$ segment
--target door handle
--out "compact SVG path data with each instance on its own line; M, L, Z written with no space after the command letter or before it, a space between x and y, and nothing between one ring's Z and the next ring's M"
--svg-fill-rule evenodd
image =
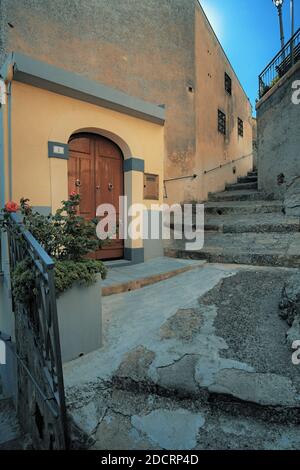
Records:
M108 186L109 191L112 191L113 189L113 184L111 183L109 183Z
M97 185L96 188L96 190L100 190L100 185Z
M75 184L76 187L80 187L81 185L81 181L78 179L76 179Z

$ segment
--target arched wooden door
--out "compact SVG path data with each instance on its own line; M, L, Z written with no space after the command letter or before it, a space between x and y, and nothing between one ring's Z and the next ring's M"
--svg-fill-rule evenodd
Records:
M81 196L80 209L80 214L87 219L93 219L96 215L96 209L100 204L107 203L114 205L118 217L119 207L119 196L124 195L123 160L123 156L121 150L115 143L104 137L93 134L82 133L73 135L69 141L68 184L69 193L75 190ZM124 253L124 245L123 240L111 240L100 250L95 253L95 258L105 260L122 258Z

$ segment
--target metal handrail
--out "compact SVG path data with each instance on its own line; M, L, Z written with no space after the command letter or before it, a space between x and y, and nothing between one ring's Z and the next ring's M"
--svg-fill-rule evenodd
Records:
M39 395L42 389L40 381L42 376L45 383L51 389L51 397L47 397L47 401L51 400L50 408L54 417L60 421L62 447L66 448L68 444L68 431L63 374L60 342L54 276L54 268L55 264L53 260L39 243L25 227L22 219L17 213L12 213L8 219L7 229L9 246L10 267L11 271L15 269L16 265L26 257L30 257L34 267L36 276L36 291L34 299L34 305L30 307L22 304L15 305L13 300L13 306L15 313L22 316L24 323L34 337L41 365L39 377L34 378L34 373L24 361L21 365L35 385ZM34 314L34 320L39 326L39 333L36 332L31 318Z
M208 170L204 170L203 173L205 175L211 172L215 171L231 164L233 164L245 158L247 158L253 155L253 152L250 153L242 156L238 158L217 166Z
M296 62L300 60L300 27L291 38L262 71L259 76L259 98L261 98L275 85L276 81L283 77L292 67Z

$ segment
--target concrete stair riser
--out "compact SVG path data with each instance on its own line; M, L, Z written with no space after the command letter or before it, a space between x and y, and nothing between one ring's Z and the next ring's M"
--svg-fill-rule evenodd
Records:
M202 251L190 251L171 249L165 249L165 255L171 257L196 260L205 260L210 263L239 264L261 266L273 266L293 268L300 268L300 256L289 255L285 255L274 253L275 254L252 253L220 252L211 250L209 251L204 248Z
M285 224L284 223L280 224L265 223L257 224L252 224L254 225L248 224L242 225L236 224L231 225L229 224L221 224L217 230L224 233L271 233L269 232L276 233L288 233L299 232L299 223L295 223Z
M275 212L278 213L282 213L282 204L273 204L265 205L267 204L245 205L222 205L220 202L219 205L206 205L205 210L205 214L218 215L220 216L228 214L258 214L271 213Z
M208 197L208 201L216 202L227 201L254 201L273 200L273 197L257 191L258 190L249 190L247 191L225 191L221 193L210 193Z
M240 183L250 183L257 182L257 176L246 176L242 177L238 177L238 178L237 182Z
M222 223L220 220L220 223L205 223L204 228L205 232L209 232L230 233L234 234L241 233L295 233L300 232L300 224L296 222L292 223L273 223L275 224L269 223L237 224L239 223L232 224ZM171 225L171 230L175 229L183 232L184 228L183 225L179 226ZM195 224L192 226L192 230L195 231L197 226Z
M242 183L230 184L226 185L226 190L232 191L233 190L241 190L254 189L254 190L258 188L258 186L257 182L251 182L249 183Z

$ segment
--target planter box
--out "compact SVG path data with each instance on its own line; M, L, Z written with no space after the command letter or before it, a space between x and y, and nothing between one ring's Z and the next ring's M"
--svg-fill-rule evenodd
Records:
M100 348L102 344L102 318L101 295L101 275L98 275L96 283L90 286L75 285L69 290L60 295L57 300L58 322L59 324L62 361L67 362Z

